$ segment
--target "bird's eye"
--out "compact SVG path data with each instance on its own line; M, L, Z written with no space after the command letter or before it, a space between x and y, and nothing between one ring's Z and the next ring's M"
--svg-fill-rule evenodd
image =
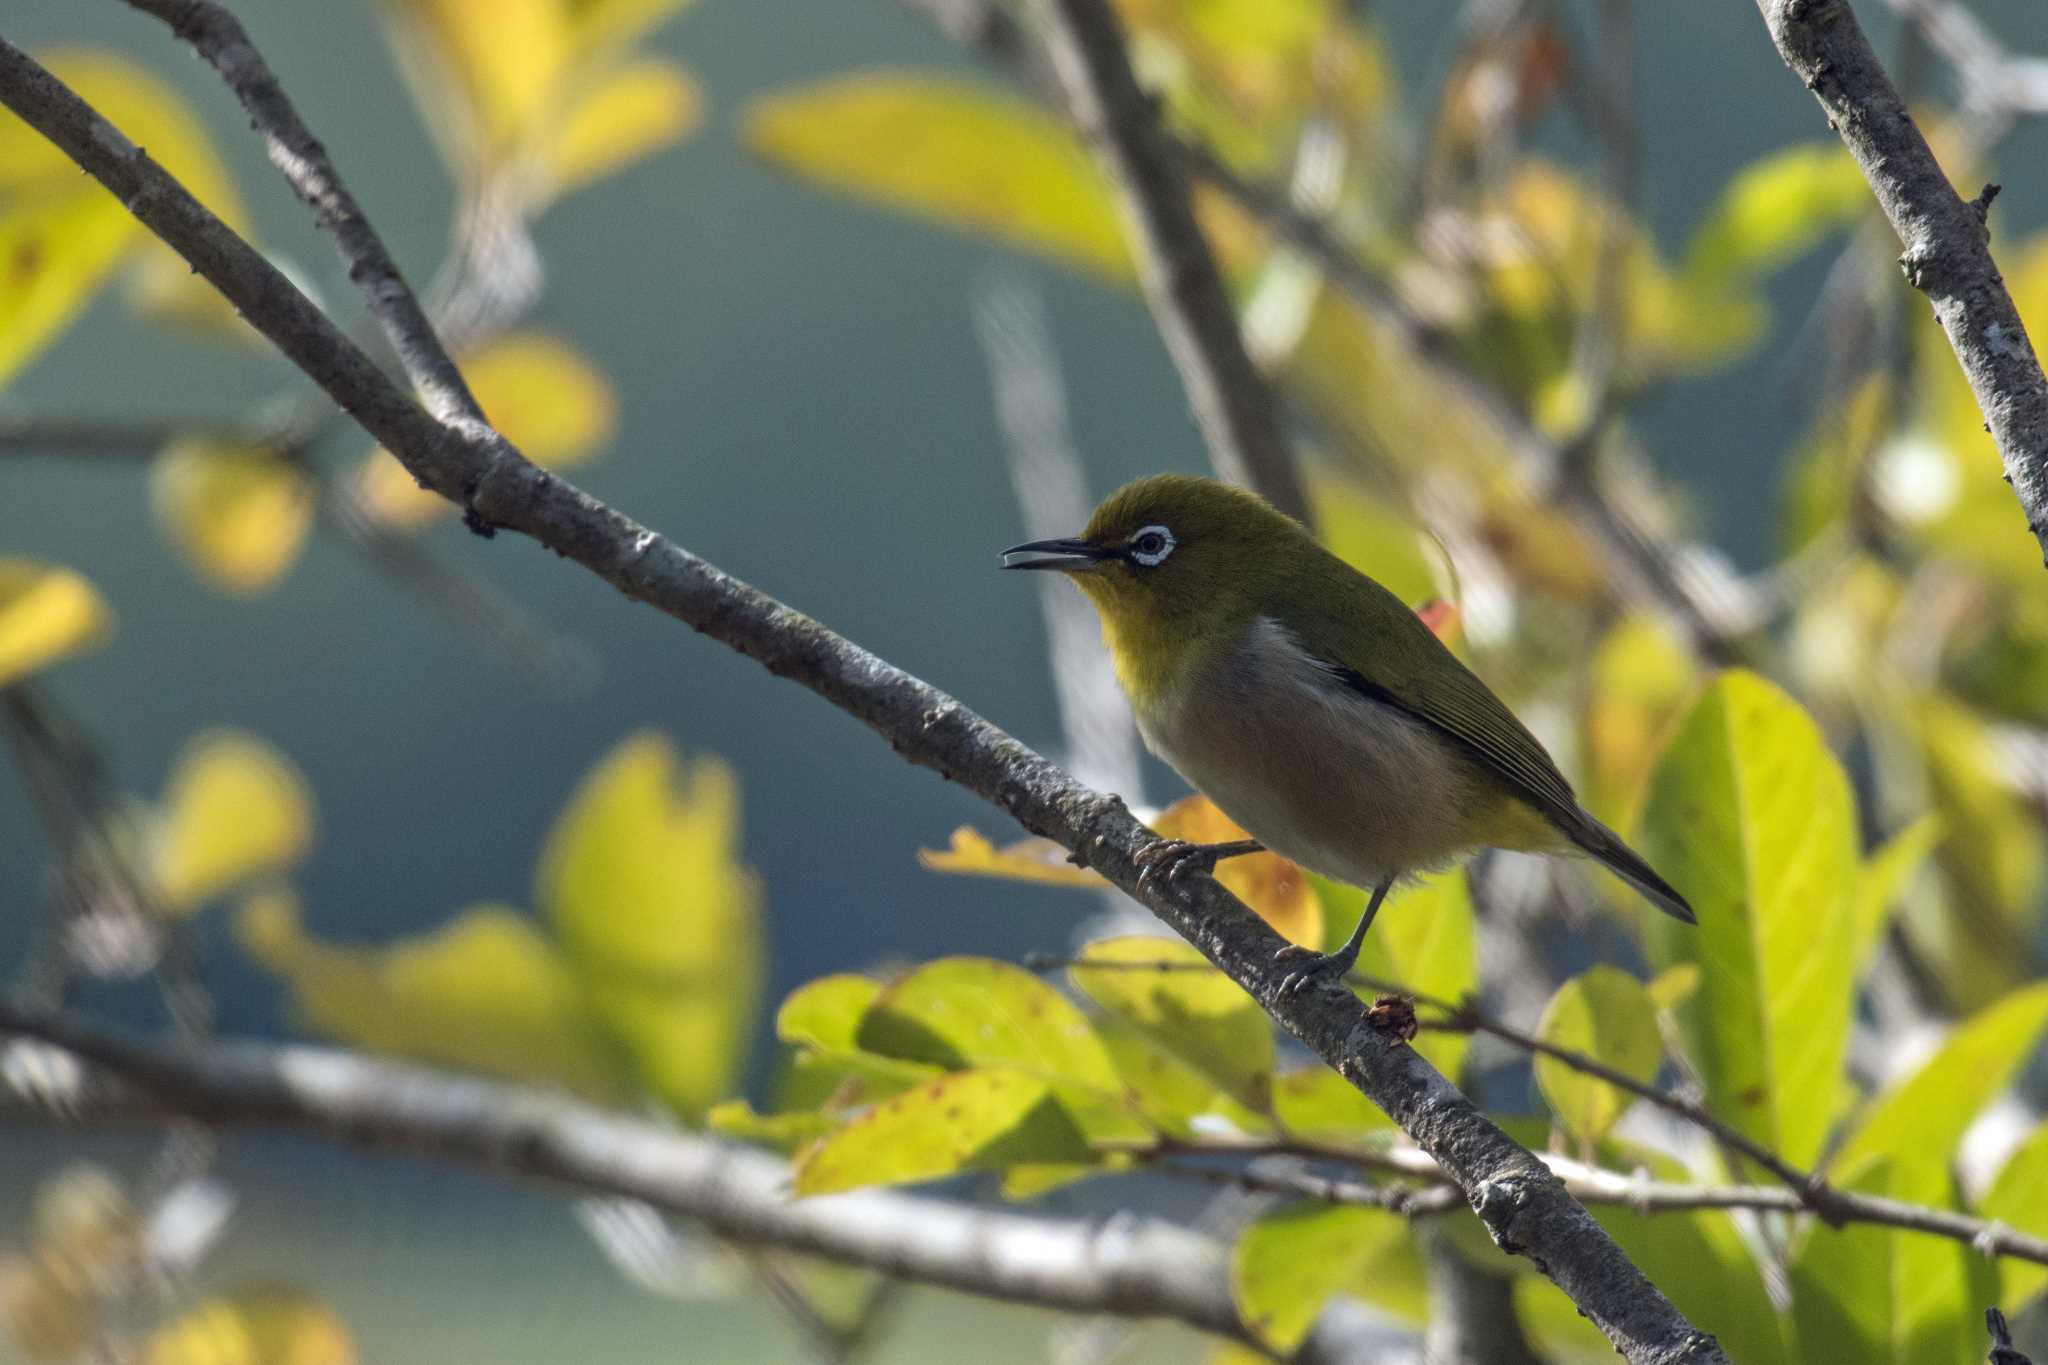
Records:
M1133 562L1146 567L1156 567L1168 557L1176 546L1176 539L1167 527L1154 525L1143 528L1128 541L1127 546L1129 557Z

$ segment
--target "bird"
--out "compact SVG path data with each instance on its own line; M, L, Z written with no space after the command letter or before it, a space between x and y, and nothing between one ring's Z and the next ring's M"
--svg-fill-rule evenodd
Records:
M1594 858L1660 910L1688 924L1698 922L1686 898L1584 806L1541 743L1400 598L1326 549L1305 526L1248 490L1200 476L1161 473L1129 483L1102 501L1078 536L1030 542L1002 551L1003 568L1063 573L1096 608L1116 675L1147 746L1252 837L1215 845L1160 839L1140 852L1141 881L1210 871L1222 859L1270 849L1321 875L1370 890L1367 906L1345 945L1328 954L1288 944L1281 990L1290 994L1349 973L1381 904L1397 882L1443 868L1484 847Z

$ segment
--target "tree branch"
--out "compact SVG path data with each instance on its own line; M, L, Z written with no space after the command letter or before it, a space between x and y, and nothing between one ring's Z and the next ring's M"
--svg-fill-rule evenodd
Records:
M0 101L64 150L237 305L246 317L430 488L466 507L473 528L517 530L591 570L605 581L805 686L881 733L904 758L962 783L1148 905L1441 1162L1502 1246L1529 1255L1633 1363L1725 1362L1717 1343L1689 1323L1535 1157L1515 1143L1415 1052L1372 1028L1352 993L1334 983L1292 997L1281 992L1280 936L1210 877L1139 891L1137 854L1157 841L1117 799L1077 785L1052 764L956 701L690 553L524 458L494 431L443 425L413 403L294 286L127 139L24 53L0 40Z
M1926 295L1958 359L2003 459L2006 480L2013 486L2028 524L2048 559L2048 382L1989 250L1986 217L1996 186L1967 203L1956 194L1878 61L1846 0L1757 0L1773 41L1787 65L1814 95L1863 173L1904 248L1899 262L1909 282Z
M0 999L0 1031L51 1043L72 1060L77 1086L68 1093L17 1091L18 1101L45 1118L94 1124L185 1118L229 1128L283 1129L370 1151L406 1153L546 1182L584 1194L631 1198L691 1219L730 1241L814 1255L961 1292L1064 1311L1173 1319L1204 1332L1256 1345L1231 1296L1226 1247L1164 1220L1129 1218L1100 1222L1034 1217L879 1189L799 1201L791 1195L788 1164L768 1154L604 1110L562 1095L330 1049L233 1041L177 1046L122 1037L63 1016L30 1011ZM1360 1308L1333 1302L1297 1360L1368 1360L1393 1345L1398 1335Z
M1308 506L1274 395L1246 351L1237 314L1194 213L1189 188L1160 125L1155 101L1139 88L1128 59L1120 22L1104 0L1036 0L1051 67L1073 120L1099 150L1122 199L1146 299L1180 374L1198 424L1220 475L1251 487L1286 512L1305 520Z

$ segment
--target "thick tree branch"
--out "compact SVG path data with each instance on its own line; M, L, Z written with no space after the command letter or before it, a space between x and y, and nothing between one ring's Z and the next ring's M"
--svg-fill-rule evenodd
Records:
M1139 891L1137 854L1157 841L1116 798L1081 787L1048 761L944 694L718 569L525 459L495 432L441 424L398 391L375 365L276 269L196 201L152 160L27 55L0 40L0 101L58 145L226 295L248 319L430 488L466 506L473 527L515 529L584 566L615 587L801 683L881 733L903 757L962 783L1145 903L1438 1159L1503 1246L1530 1256L1631 1361L1647 1365L1726 1361L1715 1340L1693 1328L1535 1157L1515 1143L1411 1049L1374 1030L1351 992L1334 983L1296 997L1281 992L1280 936L1209 877Z
M976 1295L1065 1311L1174 1319L1204 1332L1256 1344L1230 1293L1227 1247L1163 1219L1125 1218L1102 1222L1034 1217L879 1189L799 1201L790 1194L790 1167L774 1156L594 1107L566 1096L329 1049L232 1041L180 1046L130 1039L57 1015L28 1011L0 1000L0 1032L41 1040L88 1064L70 1089L0 1097L44 1117L85 1125L185 1118L233 1129L275 1128L374 1151L406 1153L539 1180L584 1194L632 1198L698 1222L731 1242L810 1254ZM1395 1345L1399 1335L1357 1307L1333 1303L1296 1359L1325 1362L1367 1360Z
M1147 301L1182 379L1192 408L1219 474L1251 487L1288 513L1305 519L1308 505L1273 393L1246 351L1237 314L1195 215L1188 186L1160 124L1155 102L1139 88L1127 56L1120 21L1104 0L1039 0L1037 7L1053 72L1074 121L1096 146L1119 189Z
M409 285L331 163L324 146L311 133L234 14L210 0L126 0L133 8L158 18L208 62L235 93L264 141L269 158L335 241L350 272L430 412L445 422L484 423L484 416Z
M1986 218L1995 186L1968 203L1955 192L1868 43L1846 0L1757 0L1773 41L1789 68L1811 90L1862 171L1904 248L1899 261L1910 283L1926 295L1958 359L2003 459L2006 480L2014 487L2027 523L2048 558L2048 382L1990 252Z

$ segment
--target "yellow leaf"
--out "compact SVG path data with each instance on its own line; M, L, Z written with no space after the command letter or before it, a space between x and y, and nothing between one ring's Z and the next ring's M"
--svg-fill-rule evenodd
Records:
M565 0L579 45L584 48L623 45L636 40L661 21L687 7L693 0Z
M919 863L930 870L985 876L1079 888L1101 888L1108 885L1098 874L1067 862L1065 850L1048 839L1030 838L999 849L985 836L967 825L954 830L947 851L918 850Z
M596 1009L637 1062L646 1087L683 1114L696 1114L727 1094L743 1060L760 984L763 953L758 878L739 861L738 784L725 764L707 757L687 766L663 736L643 731L625 740L597 765L569 801L547 840L536 875L538 904L558 934Z
M630 64L608 75L574 102L554 136L551 160L556 193L563 193L606 176L682 138L695 129L702 116L703 97L696 83L674 63L652 59Z
M292 988L297 1016L322 1034L376 1051L516 1079L553 1083L595 1098L620 1101L636 1091L626 1059L611 1040L571 967L528 917L506 906L473 905L433 932L374 947L339 946L307 935L295 900L275 891L249 898L237 920L237 938L246 952Z
M204 1301L150 1335L142 1355L143 1365L356 1365L359 1355L350 1329L331 1308L304 1289L279 1283L252 1283Z
M35 197L0 208L0 387L42 351L84 308L136 238L137 224L120 204L93 186Z
M1125 285L1135 280L1115 206L1106 184L1083 147L1062 121L1026 100L953 79L893 73L863 74L756 102L746 115L743 134L751 150L798 177L954 228L992 236Z
M571 24L563 0L385 0L386 8L409 31L392 37L424 105L453 121L458 160L495 162L509 153L547 114L549 103L574 54Z
M113 617L110 608L89 581L73 571L25 559L0 557L0 686L8 685L55 663L101 644L112 633Z
M1664 1057L1653 1000L1639 980L1617 967L1598 965L1564 983L1552 998L1538 1023L1537 1034L1548 1044L1588 1056L1641 1083L1653 1079ZM1534 1076L1560 1122L1583 1143L1593 1144L1603 1137L1637 1097L1546 1054L1534 1057Z
M296 560L311 525L314 509L312 489L303 475L264 448L200 438L186 438L172 443L155 459L151 476L152 503L158 520L174 547L216 588L238 595L256 595L272 587Z
M256 737L231 730L214 730L198 736L185 747L172 771L164 802L164 818L154 852L155 887L163 908L174 914L186 913L240 884L285 871L303 857L313 837L314 800L303 774L278 750Z
M1324 924L1322 905L1302 868L1277 854L1263 852L1218 862L1214 877L1288 940L1307 948L1319 948L1323 942ZM1197 843L1235 842L1251 837L1206 797L1195 795L1174 803L1151 822L1155 831L1165 837Z
M1411 520L1352 481L1311 466L1308 483L1315 528L1326 546L1348 564L1378 581L1410 605L1448 593L1453 585L1443 550Z
M541 331L511 332L465 360L461 368L479 404L496 428L531 460L545 468L568 469L589 461L611 439L617 423L617 402L608 378L568 344ZM360 473L357 490L367 513L385 524L408 529L427 524L453 510L447 500L422 488L397 460L381 449L370 452Z
M1014 1070L987 1069L950 1073L878 1104L811 1148L797 1162L793 1184L798 1195L824 1194L865 1186L927 1180L974 1169L1001 1169L1012 1165L1086 1161L1091 1155L1087 1143L1043 1080Z
M1102 1007L1131 1024L1240 1102L1258 1111L1271 1107L1275 1051L1271 1019L1241 987L1217 970L1188 970L1208 966L1195 947L1177 939L1131 936L1091 942L1068 972L1074 986Z

